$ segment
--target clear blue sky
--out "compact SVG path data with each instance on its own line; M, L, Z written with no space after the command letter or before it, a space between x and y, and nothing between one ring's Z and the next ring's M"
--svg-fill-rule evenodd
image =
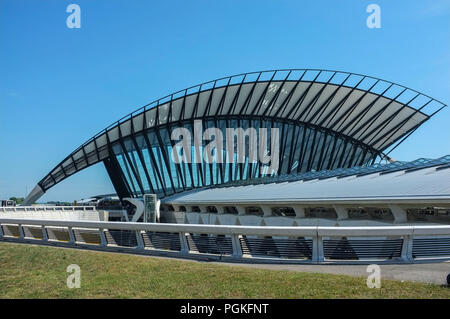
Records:
M381 0L285 1L221 1L205 0L175 1L78 0L0 0L0 198L25 195L40 179L73 150L100 130L142 105L177 90L220 77L244 72L282 68L323 68L361 73L392 81L420 91L446 103L450 103L450 0L418 1ZM450 108L446 108L412 135L409 139L391 154L395 159L410 160L420 157L438 157L450 153ZM114 191L101 163L85 170L52 188L41 200L71 200ZM381 7L381 29L369 29L366 25L366 6L373 2ZM66 25L66 6L76 2L81 8L81 29L69 29Z

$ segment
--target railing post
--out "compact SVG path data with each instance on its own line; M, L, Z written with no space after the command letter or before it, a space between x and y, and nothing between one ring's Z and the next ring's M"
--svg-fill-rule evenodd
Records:
M18 224L19 239L24 239L25 236L24 235L23 227L22 224Z
M106 237L104 231L104 229L102 228L100 228L98 229L101 241L100 246L105 247L103 246L107 246L108 243L107 242Z
M318 248L318 263L322 263L323 262L325 258L324 257L324 249L323 238L322 236L318 236L317 240Z
M47 231L45 225L41 225L42 235L43 236L42 239L44 241L48 241L48 236Z
M413 236L411 235L406 235L402 237L404 238L403 239L401 253L401 259L406 262L413 262L413 257L412 253L413 245Z
M320 263L324 261L323 239L324 238L320 235L319 235L317 231L316 236L313 237L313 243L312 262L315 263Z
M145 245L142 237L142 233L141 230L136 230L138 231L135 231L137 241L137 245L136 249L141 250L145 249Z
M69 244L75 244L76 242L74 234L72 227L68 227L69 240Z
M232 242L233 257L238 258L242 258L243 254L241 245L240 240L240 235L236 234L233 234L232 236L231 234Z
M189 252L189 248L186 237L186 233L184 232L180 232L179 235L181 248L180 253L184 254L188 254Z

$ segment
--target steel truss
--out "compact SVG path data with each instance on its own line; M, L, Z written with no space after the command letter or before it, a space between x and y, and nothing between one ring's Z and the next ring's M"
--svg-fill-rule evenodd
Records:
M44 192L66 178L83 169L99 162L103 162L119 196L138 196L146 192L156 193L161 197L195 188L221 184L228 181L258 178L266 176L255 163L227 163L215 164L201 163L175 164L170 159L170 150L175 144L170 138L171 131L176 127L194 125L194 120L201 119L204 127L233 127L254 124L258 127L280 127L280 166L276 175L372 164L377 157L387 154L396 147L422 124L447 105L426 95L400 85L365 75L337 71L310 69L290 69L247 73L219 79L182 90L148 104L119 120L97 134L69 155L37 184Z

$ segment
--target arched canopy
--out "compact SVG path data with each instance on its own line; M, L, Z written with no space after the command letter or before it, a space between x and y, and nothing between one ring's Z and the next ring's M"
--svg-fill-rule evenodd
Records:
M183 167L169 162L168 153L173 144L170 140L170 132L175 126L190 127L195 119L201 119L204 127L238 126L279 127L282 135L279 173L286 174L314 169L330 169L355 165L363 165L374 161L376 157L394 148L429 118L446 105L426 95L394 83L363 75L329 70L295 69L247 73L214 80L177 92L144 106L107 127L71 153L42 179L26 200L33 201L59 182L85 168L103 161L118 193L137 196L145 192L154 192L163 197L172 193L234 180L258 177L264 175L248 162L249 167L234 166L215 167L217 174L203 165Z

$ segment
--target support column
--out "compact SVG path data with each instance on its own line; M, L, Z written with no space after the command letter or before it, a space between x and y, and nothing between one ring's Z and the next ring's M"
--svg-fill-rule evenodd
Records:
M238 212L238 215L241 216L245 215L245 207L243 206L235 206Z
M48 236L47 231L44 225L41 226L42 234L43 237L42 238L43 241L48 241Z
M402 248L401 253L401 257L403 261L408 262L413 262L413 257L412 253L413 245L413 240L412 235L405 235L403 238Z
M397 205L389 205L389 209L390 209L394 217L394 222L395 224L402 223L406 223L407 221L407 215L406 210L401 207Z
M313 242L312 261L314 263L320 263L324 261L323 239L322 237L317 234L317 235L313 237Z
M305 208L304 206L296 205L292 205L293 210L294 209L296 216L296 218L304 218L305 216Z
M103 229L101 228L98 229L101 241L100 246L105 247L103 246L107 246L107 242L105 234Z
M142 232L139 230L137 231L135 231L137 241L137 245L136 249L141 250L142 250L146 247L145 246L142 236Z
M269 217L273 215L272 212L272 210L270 206L266 205L260 205L260 207L263 212L263 217Z
M69 240L69 244L75 244L76 242L76 241L73 231L72 227L68 227Z
M188 254L189 252L189 247L187 242L186 235L184 232L180 232L179 234L181 249L180 248L180 253L184 254Z
M345 207L338 205L333 205L333 209L334 208L337 215L337 220L349 219L348 218L348 209Z
M232 236L231 234L232 240L232 245L233 253L233 257L238 258L242 258L243 253L242 252L242 248L240 242L240 235L234 234Z
M18 226L19 239L24 239L25 235L24 237L24 232L23 227L20 223Z
M196 205L200 208L200 212L203 213L208 213L207 209L207 205Z
M219 205L215 205L216 209L217 209L217 213L220 214L225 214L225 206Z

